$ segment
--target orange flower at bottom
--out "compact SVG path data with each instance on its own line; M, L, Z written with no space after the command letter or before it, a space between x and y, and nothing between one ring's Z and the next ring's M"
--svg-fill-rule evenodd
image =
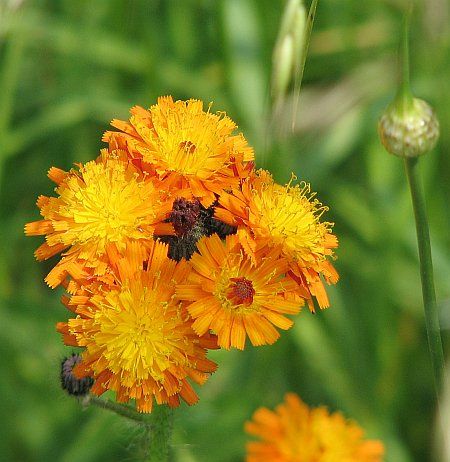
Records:
M325 407L310 409L295 393L288 393L285 397L285 402L277 406L274 412L264 407L259 409L253 414L253 421L246 422L245 429L247 433L258 437L263 441L255 442L248 442L246 462L381 462L384 452L384 445L378 440L363 440L364 433L362 429L354 423L347 420L338 412L330 414Z

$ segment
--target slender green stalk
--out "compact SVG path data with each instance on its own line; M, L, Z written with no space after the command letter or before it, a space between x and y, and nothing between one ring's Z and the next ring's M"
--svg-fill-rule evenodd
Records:
M311 38L313 25L314 23L318 0L313 0L311 3L307 19L304 35L303 49L300 60L297 72L295 75L294 90L293 112L292 115L292 129L294 129L296 121L297 115L298 106L300 97L300 92L305 68L307 55L309 50L309 46Z
M399 90L396 99L399 100L402 111L406 113L410 106L413 98L411 90L410 81L409 45L409 31L412 12L412 6L411 4L404 18L402 38L400 45L400 50L399 54L400 60L400 66L401 71L399 79Z
M147 460L150 462L164 462L168 461L171 435L173 424L173 411L168 405L158 405L160 406L155 406L152 412L152 420L150 428L148 428L148 456Z
M428 224L424 197L420 174L418 167L419 158L404 158L406 173L410 189L415 218L420 264L420 270L425 317L429 348L434 375L436 393L439 401L439 393L444 370L444 359L439 320L436 301L436 297L434 283L432 259Z
M296 74L295 75L295 88L298 94L300 91L302 82L311 38L314 21L318 4L318 0L312 0L309 10L304 32L303 30L303 35L302 48L301 54L296 56L297 61L295 67Z
M438 402L440 388L444 370L444 358L436 300L429 230L422 183L419 168L419 157L404 157L405 168L411 195L414 212L419 254L420 270L426 327L431 360L434 373L435 388ZM410 85L409 40L409 30L413 6L411 2L404 20L400 54L401 64L401 78L397 100L403 118L413 109L413 97Z
M134 421L141 424L149 424L145 416L124 405L114 402L100 398L94 395L89 395L87 402L87 404L91 404L101 408L109 410L121 416L125 417Z

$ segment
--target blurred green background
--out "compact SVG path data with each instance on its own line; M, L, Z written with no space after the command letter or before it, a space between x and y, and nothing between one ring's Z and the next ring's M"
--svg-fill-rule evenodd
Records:
M332 410L339 409L363 425L370 437L383 439L387 447L387 462L433 461L435 422L433 385L425 335L413 218L401 161L382 150L375 131L378 117L395 93L397 44L405 1L320 0L298 110L287 99L285 108L269 123L271 56L285 2L277 0L22 0L0 0L0 167L1 171L0 358L0 461L55 461L74 462L133 460L136 428L103 410L83 408L59 389L59 361L73 350L63 346L53 326L68 315L58 299L63 291L51 291L42 280L54 262L38 264L32 256L41 239L23 237L23 223L40 218L34 202L39 194L53 194L46 172L52 164L67 170L75 163L94 159L102 145L100 139L112 117L127 118L128 108L136 104L150 107L159 95L172 94L176 99L198 98L214 103L213 110L226 110L256 149L257 165L271 169L279 182L287 181L292 171L311 183L319 198L331 208L326 218L334 223L340 243L336 265L342 280L329 290L332 308L313 316L304 310L293 327L273 346L210 354L220 364L217 372L200 391L200 403L192 408L183 406L175 412L174 462L243 461L246 437L242 425L260 405L272 407L282 401L285 391L296 391L310 405L326 404ZM430 220L437 291L445 338L450 324L450 180L449 3L445 0L418 1L411 30L412 89L435 107L441 122L441 139L434 153L422 161Z

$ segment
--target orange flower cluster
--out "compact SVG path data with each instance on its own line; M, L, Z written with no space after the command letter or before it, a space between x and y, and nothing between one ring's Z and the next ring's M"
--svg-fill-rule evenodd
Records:
M252 421L246 422L245 431L261 440L247 443L247 462L382 462L384 453L384 446L379 440L364 440L364 432L359 426L352 422L347 420L338 412L330 414L325 407L309 408L295 393L288 393L285 397L285 402L277 406L274 412L266 408L260 408L254 413Z
M175 101L170 97L162 97L149 110L133 107L129 121L113 120L112 124L118 131L107 131L102 139L109 145L96 159L67 172L53 167L47 175L56 183L56 197L39 196L37 203L43 219L26 224L26 235L45 235L45 241L34 254L41 261L61 253L61 258L46 277L47 284L53 288L63 284L68 294L62 298L73 317L57 326L67 345L83 348L82 359L74 366L74 374L80 378L90 376L95 380L92 391L99 395L113 389L120 403L134 398L139 411L150 412L154 401L176 407L181 399L192 405L198 399L188 380L201 384L217 366L205 357L209 348L244 349L247 337L253 345L272 344L279 338L278 329L288 329L293 323L286 315L296 315L305 301L313 312L315 299L322 309L329 305L323 282L335 283L339 277L330 262L337 241L331 230L332 224L320 220L326 208L311 194L308 184L278 186L267 171L254 169L254 153L242 134L235 134L236 124L223 113L214 114L198 100Z

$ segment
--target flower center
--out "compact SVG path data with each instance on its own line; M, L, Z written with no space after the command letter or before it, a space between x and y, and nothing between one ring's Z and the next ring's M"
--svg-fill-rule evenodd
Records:
M107 165L93 163L88 163L82 172L83 176L83 182L77 177L73 177L61 192L61 196L65 199L66 205L60 209L60 215L68 221L67 231L64 237L70 244L77 243L83 244L89 241L96 241L98 253L103 253L108 242L121 242L128 238L140 239L148 236L143 230L147 224L151 223L155 216L155 189L147 183L140 182L130 173L126 171L125 165L111 160Z
M196 146L193 142L189 141L184 141L179 144L179 148L183 150L187 153L192 154L196 151L197 147Z
M197 101L190 101L186 102L168 102L152 107L151 111L152 125L152 136L150 141L152 162L159 159L164 164L164 168L185 176L198 176L205 180L218 171L229 161L229 150L231 134L235 127L234 123L224 115L216 115L209 112L204 112L202 103Z
M170 307L168 302L159 301L157 291L144 287L138 280L133 288L111 293L106 296L106 303L96 317L100 330L95 337L95 343L101 348L112 372L119 374L125 371L135 380L145 379L151 376L157 380L163 380L164 376L163 372L170 366L170 358L176 348L184 345L186 341L183 331L179 329L180 320L177 315L176 307Z
M291 254L295 258L320 249L320 242L327 230L326 225L318 223L318 217L324 208L316 201L308 199L307 194L309 190L306 184L303 189L297 187L285 188L274 186L262 191L260 196L255 196L255 203L260 212L261 220L261 230L263 234L270 235L276 243L280 244L284 247L284 251Z
M253 301L253 297L255 294L255 290L252 282L244 277L240 277L236 278L229 278L232 283L229 287L227 295L229 300L238 305L244 304L245 305L250 305Z

